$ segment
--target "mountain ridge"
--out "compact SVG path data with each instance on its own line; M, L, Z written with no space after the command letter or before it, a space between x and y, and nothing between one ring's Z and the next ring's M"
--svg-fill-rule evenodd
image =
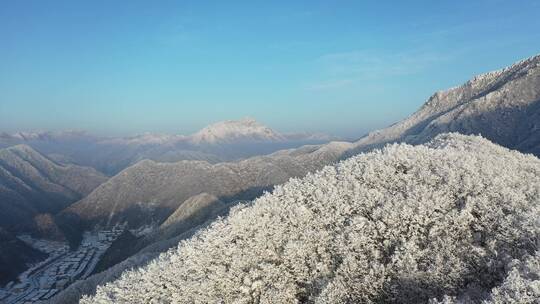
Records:
M535 118L540 116L539 108L540 96L540 55L536 55L520 61L508 67L476 76L462 85L446 90L436 92L415 112L405 119L389 127L371 132L354 143L358 146L354 152L361 151L371 147L379 147L383 144L400 141L412 143L419 143L426 142L437 134L447 132L459 132L465 134L481 134L491 140L513 148L514 144L507 142L506 135L503 142L502 136L496 133L493 127L477 124L473 126L467 125L480 120L475 117L468 119L467 115L471 116L474 112L488 115L493 113L493 117L485 118L487 124L494 126L502 125L507 131L511 131L514 125L525 125L540 126ZM514 113L508 113L508 117L515 118L528 110L522 107L529 107L532 114L524 121L515 121L513 125L504 125L503 121L498 112L503 113L509 109L513 109ZM522 145L522 152L540 153L540 145L529 149ZM538 141L538 135L527 129L525 133L536 137L529 140L535 143Z

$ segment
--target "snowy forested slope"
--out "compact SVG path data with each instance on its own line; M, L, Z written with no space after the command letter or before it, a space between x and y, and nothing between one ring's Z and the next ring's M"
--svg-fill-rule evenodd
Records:
M359 155L301 179L294 179L255 201L252 205L235 208L227 218L218 221L143 268L127 272L118 280L99 288L96 297L82 299L82 303L345 303L372 302L407 303L443 300L447 303L477 301L535 303L540 296L540 221L540 159L509 150L481 138L454 134L443 134L423 146L391 145L382 150Z

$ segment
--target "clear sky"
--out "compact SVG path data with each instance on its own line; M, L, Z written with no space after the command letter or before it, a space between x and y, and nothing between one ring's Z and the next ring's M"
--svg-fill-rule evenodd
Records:
M476 74L500 68L540 52L540 1L513 0L439 1L199 1L99 0L83 1L1 0L0 5L0 131L81 129L100 134L132 134L144 132L190 133L211 122L250 116L280 131L320 131L337 135L358 137L368 130L385 126L411 114L435 91L460 84Z

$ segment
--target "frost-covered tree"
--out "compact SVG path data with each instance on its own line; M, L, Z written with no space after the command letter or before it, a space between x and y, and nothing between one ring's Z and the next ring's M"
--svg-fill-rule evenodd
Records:
M529 257L523 262L518 260L514 261L516 263L511 267L507 277L500 286L494 288L488 300L483 303L488 304L494 304L513 303L517 302L524 303L540 303L540 253L537 251L535 256Z
M300 179L293 179L248 205L234 208L228 217L221 219L141 269L126 272L120 279L99 288L95 296L82 299L82 303L424 303L465 303L472 302L501 303L520 302L537 303L539 292L540 198L540 160L531 155L525 155L500 147L480 137L445 134L422 146L391 145L381 150L357 156Z

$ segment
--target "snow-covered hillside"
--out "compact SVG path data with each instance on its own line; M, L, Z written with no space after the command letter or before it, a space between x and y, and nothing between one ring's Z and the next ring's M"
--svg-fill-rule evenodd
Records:
M120 279L99 288L96 296L82 299L82 303L378 303L461 302L465 303L484 300L488 303L536 303L540 294L540 159L509 150L478 137L444 133L423 146L391 145L382 150L359 155L300 179L294 179L257 200L252 205L234 208L228 217L218 221L143 268L124 273Z

